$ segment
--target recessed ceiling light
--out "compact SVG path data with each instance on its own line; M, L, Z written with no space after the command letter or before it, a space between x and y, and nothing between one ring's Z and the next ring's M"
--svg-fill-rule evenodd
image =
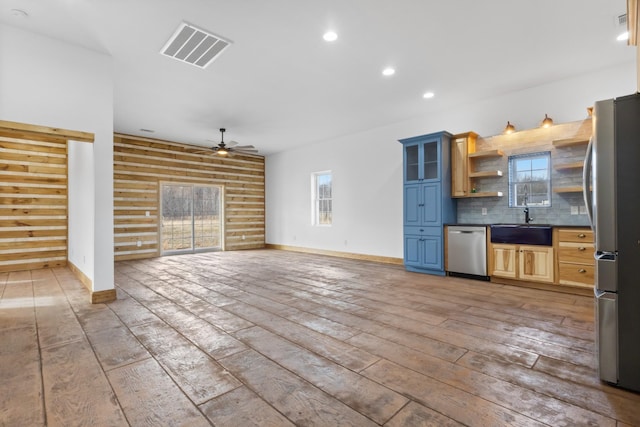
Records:
M24 18L28 17L28 13L26 11L19 9L11 9L10 12L11 16L15 17L16 18Z
M629 33L630 32L626 31L617 36L617 41L625 41L629 39Z
M391 76L395 74L395 69L391 67L386 67L382 72L383 75L386 76Z
M323 39L328 42L332 42L337 40L338 36L334 31L328 31L323 35Z
M423 98L428 99L432 98L436 95L432 92L430 91L423 93Z

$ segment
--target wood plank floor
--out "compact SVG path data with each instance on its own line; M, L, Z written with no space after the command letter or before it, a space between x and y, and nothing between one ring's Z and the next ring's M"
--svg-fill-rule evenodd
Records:
M178 426L335 426L339 425L434 426L537 426L640 426L640 395L601 384L595 372L593 298L468 280L408 273L399 266L272 250L260 250L187 255L116 263L117 302L91 305L83 285L66 268L0 274L0 426L138 426L155 425Z

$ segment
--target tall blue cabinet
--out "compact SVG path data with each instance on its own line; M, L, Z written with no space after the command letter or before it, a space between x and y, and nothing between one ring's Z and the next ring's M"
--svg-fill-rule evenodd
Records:
M403 195L404 255L404 262L406 270L437 275L445 275L444 264L444 245L443 224L456 222L456 200L451 198L451 173L450 146L451 134L446 131L399 140L403 145Z

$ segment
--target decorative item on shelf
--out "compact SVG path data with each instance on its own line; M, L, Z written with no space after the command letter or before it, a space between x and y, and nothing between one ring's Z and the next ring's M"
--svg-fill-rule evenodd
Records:
M471 193L477 193L477 190L475 186L473 186L471 190Z
M593 116L593 108L595 107L591 106L589 107L587 107L588 116L591 117Z
M513 134L511 133L515 132L515 126L508 121L506 126L504 130L504 133L507 134Z
M545 116L542 122L541 123L541 127L546 128L548 128L553 125L553 122L552 118L548 117L548 116L546 113Z

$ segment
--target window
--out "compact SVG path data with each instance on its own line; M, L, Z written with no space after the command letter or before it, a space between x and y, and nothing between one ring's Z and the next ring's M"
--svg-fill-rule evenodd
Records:
M540 153L512 156L509 157L509 207L515 207L533 206L544 207L551 207L550 152L540 152Z
M332 175L330 171L312 173L312 198L313 202L312 215L312 224L317 226L332 225Z

